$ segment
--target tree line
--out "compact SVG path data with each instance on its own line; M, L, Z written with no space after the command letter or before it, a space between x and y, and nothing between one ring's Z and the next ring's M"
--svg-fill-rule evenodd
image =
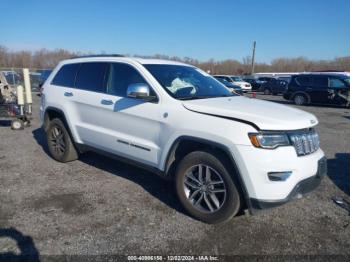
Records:
M22 68L24 67L36 69L48 69L53 68L57 65L59 61L70 58L90 54L86 54L78 52L73 52L63 49L47 50L49 49L42 49L35 51L29 51L25 50L19 51L12 51L3 46L0 46L0 68ZM350 71L350 56L346 56L344 57L340 57L330 60L311 60L304 57L292 58L279 58L272 60L270 64L266 63L255 63L255 72L294 72L335 70L344 71ZM236 59L230 59L219 61L212 59L206 61L202 61L188 57L182 57L162 55L156 54L158 55L151 56L135 55L135 56L147 58L155 58L179 61L194 65L212 74L249 74L251 71L251 57L247 56L240 61Z

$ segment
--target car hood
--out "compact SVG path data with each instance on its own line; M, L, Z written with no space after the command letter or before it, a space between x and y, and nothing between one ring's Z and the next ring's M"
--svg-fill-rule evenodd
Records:
M237 121L249 123L250 124L261 130L295 130L307 128L317 125L318 121L314 115L298 109L272 102L238 96L234 96L232 97L227 97L203 99L183 101L183 106L187 109L195 112L219 117L230 118Z

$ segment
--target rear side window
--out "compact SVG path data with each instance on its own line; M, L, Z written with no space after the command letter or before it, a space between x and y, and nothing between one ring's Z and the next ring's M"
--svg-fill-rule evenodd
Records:
M132 84L143 83L147 84L147 83L137 70L131 66L127 65L128 64L116 63L111 63L110 66L108 81L107 88L107 93L113 95L122 97L126 97L127 95L127 90L128 86ZM150 95L156 95L154 94L150 93L152 94Z
M307 76L298 76L297 78L296 76L296 81L299 86L309 86L311 83L311 77Z
M90 62L92 63L82 63L76 78L75 86L76 88L90 91L99 92L105 92L106 88L105 87L105 78L107 67L107 63Z
M55 76L51 83L51 84L60 86L69 87L73 87L77 71L80 65L81 64L75 63L77 64L69 64L62 66L58 72Z
M313 79L313 86L318 87L322 87L327 88L328 86L328 77L326 76L314 76Z

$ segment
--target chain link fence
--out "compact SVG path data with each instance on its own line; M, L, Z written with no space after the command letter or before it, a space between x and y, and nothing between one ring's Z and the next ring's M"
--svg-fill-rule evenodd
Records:
M15 88L19 85L23 85L24 87L23 68L22 68L0 67L0 84L4 86L9 85L11 88ZM40 84L44 82L52 71L52 69L50 68L45 69L29 68L30 79L31 87L33 92L39 92L40 88Z

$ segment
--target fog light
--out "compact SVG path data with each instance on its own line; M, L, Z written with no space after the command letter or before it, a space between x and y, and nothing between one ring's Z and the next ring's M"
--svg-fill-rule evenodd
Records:
M268 172L268 176L271 181L286 181L292 174L292 172L290 171L287 171L283 172Z

